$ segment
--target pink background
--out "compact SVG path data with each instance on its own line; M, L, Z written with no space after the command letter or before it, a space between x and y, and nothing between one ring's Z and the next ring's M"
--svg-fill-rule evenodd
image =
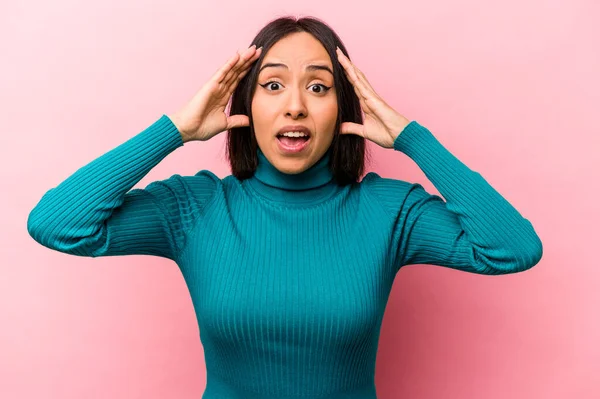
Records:
M595 0L475 1L370 2L353 6L308 0L297 7L282 7L280 1L178 2L56 0L4 2L0 16L0 104L2 108L1 163L3 221L0 230L0 398L199 398L205 386L204 357L191 299L175 262L148 256L82 258L51 251L34 242L26 230L27 215L44 193L82 166L135 135L159 118L180 108L237 49L244 49L262 26L279 15L315 15L330 24L342 37L354 62L363 70L378 93L400 113L425 125L459 159L480 173L533 224L545 245L542 262L525 273L500 276L481 276L429 265L407 267L398 274L383 324L375 378L380 398L600 398L600 350L598 236L598 175L600 71L600 4ZM224 133L208 142L192 142L170 154L135 187L144 187L151 181L208 168L221 177L231 174L224 156ZM370 143L376 161L368 169L384 176L422 183L432 193L439 193L410 158Z

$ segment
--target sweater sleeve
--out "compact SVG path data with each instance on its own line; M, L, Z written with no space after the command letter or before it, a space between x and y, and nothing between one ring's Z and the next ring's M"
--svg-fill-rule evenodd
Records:
M396 250L395 265L396 272L405 264L432 264L478 274L496 275L521 272L534 266L542 257L542 243L530 222L525 218L478 173L470 169L446 149L429 130L415 121L411 121L396 139L393 145L394 150L403 152L418 165L444 198L427 193L420 184L384 178L386 188L378 191L388 205L394 204L393 242Z
M152 182L143 189L130 189L138 182L156 165L171 152L183 145L180 133L168 117L164 115L145 130L81 168L57 186L47 191L29 215L27 222L28 232L33 239L44 246L67 254L92 257L140 254L153 255L175 260L183 244L186 230L192 226L198 213L198 208L189 194L188 178L176 174L167 179ZM195 179L193 184L209 193L210 175L190 176Z

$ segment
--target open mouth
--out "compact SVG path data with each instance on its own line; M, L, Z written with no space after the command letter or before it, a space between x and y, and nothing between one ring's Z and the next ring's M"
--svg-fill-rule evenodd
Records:
M278 135L277 138L283 145L290 147L299 147L310 139L310 136L295 137L291 137L280 135Z
M277 135L279 149L284 153L291 154L303 152L308 146L311 139L311 136L294 137L290 137L281 135Z

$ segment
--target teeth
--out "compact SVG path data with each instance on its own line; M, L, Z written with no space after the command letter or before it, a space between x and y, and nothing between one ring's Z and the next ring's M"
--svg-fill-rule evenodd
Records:
M303 132L286 132L281 134L281 135L291 137L303 137L308 135Z

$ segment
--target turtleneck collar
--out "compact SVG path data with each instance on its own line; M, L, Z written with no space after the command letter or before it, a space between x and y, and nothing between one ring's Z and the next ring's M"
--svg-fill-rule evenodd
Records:
M275 166L271 164L259 147L257 151L258 159L258 165L254 175L246 180L252 189L264 199L282 204L289 203L295 203L310 204L322 202L331 196L340 188L333 178L333 175L329 168L329 164L331 155L331 146L319 161L306 170L298 174L287 174L278 170Z

